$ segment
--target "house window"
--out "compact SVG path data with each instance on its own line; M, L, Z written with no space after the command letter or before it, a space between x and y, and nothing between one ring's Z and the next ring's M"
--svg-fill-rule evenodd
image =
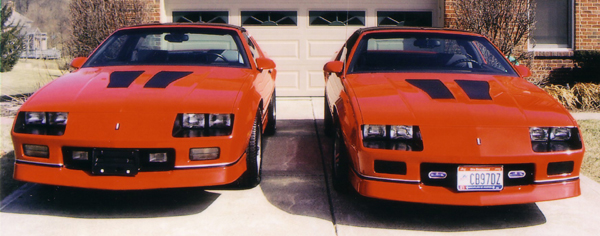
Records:
M173 14L173 22L181 22L196 23L194 22L203 23L223 23L228 24L228 11L174 11Z
M242 11L241 14L242 26L297 26L297 11Z
M309 11L309 21L311 26L364 26L365 24L365 11Z
M417 12L395 11L377 11L378 26L411 26L432 27L432 12Z
M533 32L533 40L530 42L534 50L563 49L567 49L572 48L573 34L573 0L545 0L543 1L536 1L537 5L536 12L536 24L535 29Z

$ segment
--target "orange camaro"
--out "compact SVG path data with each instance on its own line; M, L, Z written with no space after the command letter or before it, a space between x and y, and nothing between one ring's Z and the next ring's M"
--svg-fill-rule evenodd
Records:
M400 201L455 205L493 205L516 204L573 197L580 194L579 170L584 152L584 147L577 124L567 110L545 92L522 78L532 74L526 67L512 65L489 40L479 35L467 32L437 29L395 28L367 28L356 31L347 41L334 60L324 66L326 84L325 95L325 131L333 135L334 143L332 159L334 188L341 189L352 187L363 196Z
M31 96L21 108L15 120L12 134L16 158L14 178L18 180L52 185L115 190L168 188L223 185L236 182L245 187L254 187L261 181L262 132L272 133L276 130L275 115L275 63L265 56L252 37L241 27L210 24L156 24L123 28L113 33L87 58L75 58L71 65L78 70L54 80Z

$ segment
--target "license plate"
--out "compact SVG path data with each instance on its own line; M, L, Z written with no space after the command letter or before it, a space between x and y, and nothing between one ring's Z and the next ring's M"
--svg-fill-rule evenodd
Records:
M457 173L457 191L499 191L503 189L503 166L459 166Z

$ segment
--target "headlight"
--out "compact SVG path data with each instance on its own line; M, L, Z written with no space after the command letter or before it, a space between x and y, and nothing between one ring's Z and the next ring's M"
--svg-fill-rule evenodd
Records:
M390 138L393 139L412 139L413 137L413 127L411 126L397 125L392 125L390 128Z
M582 149L582 142L581 142L578 129L575 127L532 127L529 129L530 133L530 137L532 144L532 148L534 152L543 152L564 151Z
M204 128L205 126L205 114L189 113L184 113L182 118L183 122L183 127L186 128Z
M363 128L363 138L365 139L378 138L385 138L387 133L386 130L386 126L384 125L364 125Z
M53 135L60 136L64 134L66 127L68 119L68 112L28 112L21 112L18 114L14 129L16 133L36 134L41 135Z
M402 125L376 125L366 124L362 126L363 146L368 148L381 149L401 150L406 151L423 151L423 143L420 134L420 130L418 126Z
M226 136L231 134L232 130L234 116L231 114L217 114L195 113L182 113L177 115L172 132L173 137L194 137L217 136Z

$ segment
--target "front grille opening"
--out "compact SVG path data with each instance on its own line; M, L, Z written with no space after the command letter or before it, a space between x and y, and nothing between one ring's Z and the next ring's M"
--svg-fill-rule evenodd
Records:
M374 165L374 171L377 173L389 174L406 175L407 169L406 163L404 162L385 161L379 160L375 160Z
M569 174L573 172L574 168L574 162L572 161L568 161L566 162L553 162L548 164L547 173L547 175L558 175Z

